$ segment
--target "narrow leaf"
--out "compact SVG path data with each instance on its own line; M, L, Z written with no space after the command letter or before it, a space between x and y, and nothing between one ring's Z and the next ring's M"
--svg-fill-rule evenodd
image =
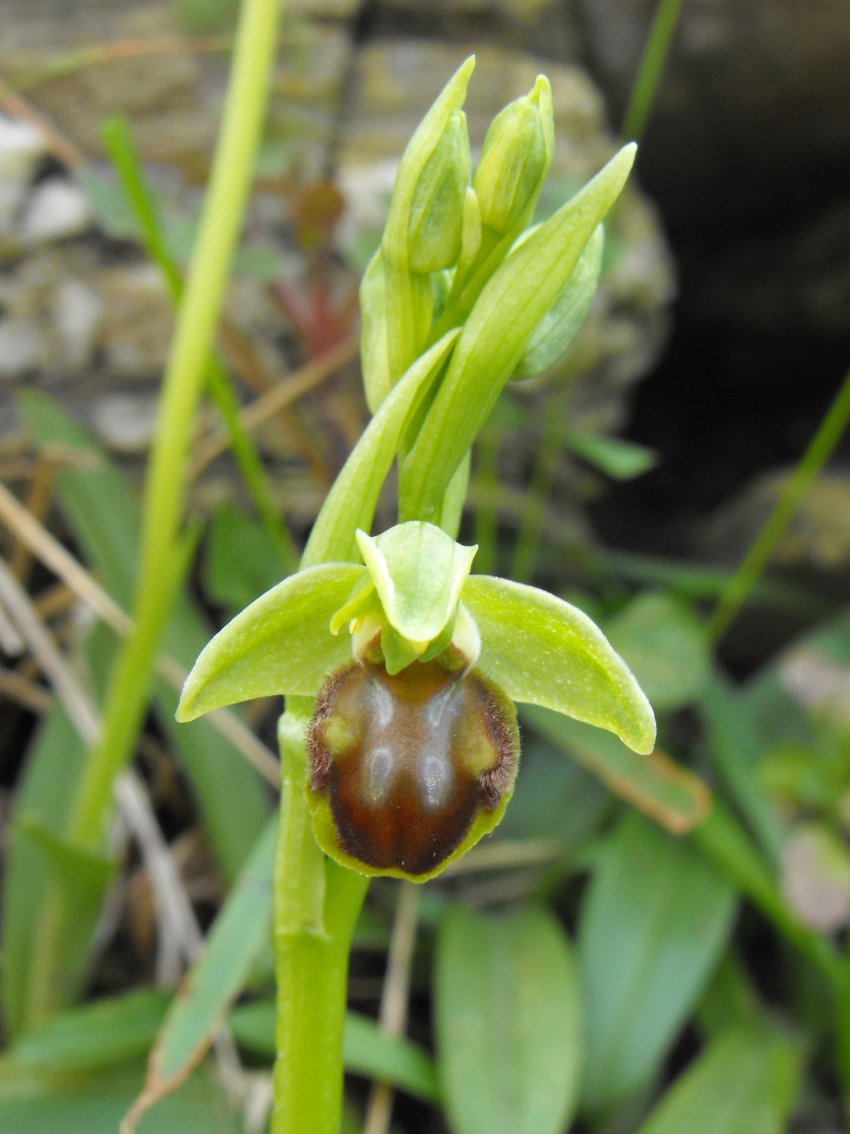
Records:
M30 748L14 801L6 836L8 842L2 904L2 994L4 1018L11 1037L19 1036L44 1015L45 1010L56 1006L46 973L53 968L50 958L44 957L46 936L41 927L44 911L44 901L53 873L49 860L34 847L23 826L23 820L39 822L49 830L63 830L66 824L69 801L85 757L84 747L64 709L56 704L44 719ZM84 956L75 954L66 945L62 948L66 988L73 992L78 985ZM87 923L86 939L93 926Z
M730 886L686 843L678 841L633 813L627 816L607 844L600 866L592 880L581 915L578 943L586 1002L588 1048L582 1096L582 1107L594 1113L626 1100L650 1081L665 1053L705 985L723 949L732 925L736 897Z
M471 576L463 588L462 599L478 625L482 642L479 667L496 681L512 699L549 708L585 722L611 730L635 751L648 754L656 741L654 713L631 672L594 623L577 608L536 588L487 576Z
M315 695L325 674L351 658L350 638L346 635L332 636L329 627L332 616L344 603L366 569L350 564L326 564L299 571L260 597L225 626L203 649L185 683L176 719L184 722L217 708L237 702L280 694Z
M62 509L88 560L112 597L126 610L130 606L138 563L140 516L138 499L126 477L112 464L92 439L51 398L29 391L19 397L23 418L40 446L60 446L74 456L58 475L58 491ZM178 694L161 679L152 686L160 720L185 768L225 877L232 879L250 851L256 833L269 813L267 794L256 773L231 744L207 722L200 722L187 729L174 722ZM165 633L164 649L188 668L209 639L208 628L189 598L180 595Z
M688 833L704 820L711 807L711 796L705 783L690 771L678 765L658 748L647 756L637 755L614 736L545 709L526 707L521 715L567 756L596 776L612 791L675 834Z
M267 824L209 934L203 954L190 971L177 998L172 1003L151 1054L147 1077L142 1093L132 1108L135 1118L180 1086L206 1052L216 1026L222 1022L228 1009L244 986L254 960L270 933L271 913L272 873L277 827L276 818Z
M526 909L508 916L488 916L455 906L442 921L438 941L435 981L439 1067L449 1119L457 1134L558 1134L566 1128L574 1110L582 1050L580 996L575 962L570 944L557 922L542 910Z
M63 1013L21 1039L11 1050L0 1064L0 1080L9 1072L14 1074L37 1072L60 1075L98 1070L144 1056L152 1043L165 1014L169 995L161 989L144 988L106 999Z

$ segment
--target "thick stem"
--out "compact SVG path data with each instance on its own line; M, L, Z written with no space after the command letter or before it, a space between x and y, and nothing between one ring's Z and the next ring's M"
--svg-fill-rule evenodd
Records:
M368 886L367 879L327 861L314 839L304 793L307 770L305 732L312 705L307 698L290 698L279 728L282 769L281 821L274 880L275 916L274 941L277 984L277 1053L274 1074L275 1101L270 1134L339 1134L342 1112L343 1063L342 1054L349 953L354 926Z

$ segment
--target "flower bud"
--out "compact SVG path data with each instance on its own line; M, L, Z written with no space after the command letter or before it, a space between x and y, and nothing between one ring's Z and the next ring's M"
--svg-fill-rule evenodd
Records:
M482 223L502 234L523 226L530 220L541 189L550 168L554 147L554 129L550 87L545 77L540 76L530 94L511 103L495 117L486 135L481 159L474 178L474 188L479 200Z
M462 111L455 111L450 116L440 140L423 169L411 202L408 229L408 252L410 269L417 272L427 273L451 267L460 256L463 227L465 198L471 175L471 160L465 116Z
M512 792L518 764L519 742L515 710L503 693L477 670L450 671L438 661L416 662L391 677L381 665L355 662L331 674L318 696L308 735L310 779L307 791L317 840L329 856L364 873L402 876L421 881L436 874L498 824Z
M393 192L382 242L382 252L388 269L403 268L415 272L424 273L451 266L459 254L465 192L470 180L471 161L465 119L461 109L474 62L471 57L458 70L446 85L416 130L401 160Z

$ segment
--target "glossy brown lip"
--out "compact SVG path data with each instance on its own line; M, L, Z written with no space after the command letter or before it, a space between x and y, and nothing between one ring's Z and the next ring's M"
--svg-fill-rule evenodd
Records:
M493 811L514 780L517 762L517 733L511 705L479 672L449 673L436 662L412 664L395 676L388 675L381 665L354 663L331 675L319 695L309 733L312 792L327 796L336 827L340 851L374 869L399 869L412 876L431 873L463 843L479 811Z

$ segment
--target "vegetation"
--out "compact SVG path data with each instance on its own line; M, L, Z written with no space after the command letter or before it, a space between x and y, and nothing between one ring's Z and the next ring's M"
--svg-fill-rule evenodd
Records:
M108 123L104 137L139 239L165 276L178 311L143 495L53 400L30 392L19 403L33 447L50 466L70 552L5 488L0 513L17 546L38 557L98 618L60 650L20 580L23 551L0 569L0 602L51 688L15 790L7 843L2 916L2 1010L7 1047L0 1061L0 1128L11 1131L203 1131L270 1130L275 1134L449 1130L454 1134L667 1134L684 1130L773 1134L824 1116L836 1123L850 1091L850 963L839 934L850 920L848 615L830 608L798 645L737 682L723 669L719 643L745 604L788 601L763 575L777 539L842 435L850 411L849 374L774 513L733 576L654 560L628 575L614 553L577 547L565 568L561 534L547 523L547 463L566 436L576 455L615 475L639 475L647 455L636 447L536 426L544 438L517 535L499 522L493 454L519 418L510 383L560 371L605 267L603 227L636 157L629 143L581 190L535 226L535 211L551 163L554 129L546 78L494 119L474 172L462 108L474 61L463 64L426 114L402 159L383 235L361 281L361 363L369 420L306 535L275 507L275 493L215 337L257 157L279 15L276 2L243 0L218 148L193 253L184 275L125 122ZM251 509L219 505L199 520L186 515L187 476L200 401L208 393L221 415ZM679 5L662 3L627 122L644 125ZM150 979L131 977L126 929L115 937L115 905L148 913ZM193 895L184 849L202 831L207 891ZM377 733L378 701L404 729ZM423 750L431 761L418 795L409 788ZM265 744L286 694L277 734L280 762ZM446 711L461 722L445 733L433 722Z

